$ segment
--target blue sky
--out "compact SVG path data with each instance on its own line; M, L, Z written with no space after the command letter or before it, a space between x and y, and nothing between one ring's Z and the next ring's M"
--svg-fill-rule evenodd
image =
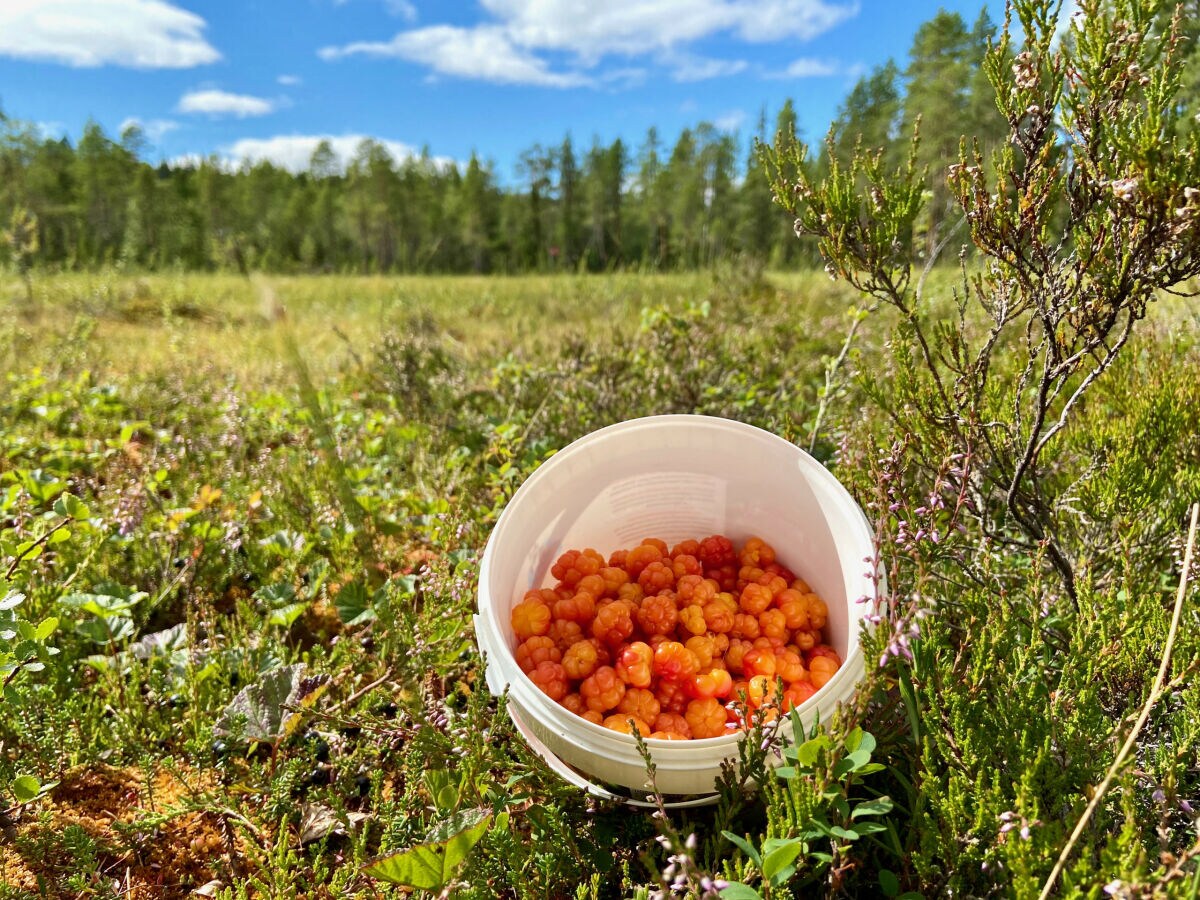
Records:
M328 137L345 157L364 135L383 140L397 157L427 146L433 155L465 161L473 150L493 161L502 180L511 180L519 153L533 144L555 145L569 132L578 148L622 137L635 153L652 125L669 144L683 128L706 120L748 139L763 108L771 120L786 97L794 98L805 134L819 138L857 77L892 56L903 68L916 28L942 8L960 12L970 24L984 4L997 22L1004 12L1001 0L567 0L479 0L462 4L413 0L0 0L0 107L11 117L38 123L48 133L76 138L89 117L114 136L130 121L140 122L149 139L151 160L215 154L232 161L264 157L301 168L318 138Z

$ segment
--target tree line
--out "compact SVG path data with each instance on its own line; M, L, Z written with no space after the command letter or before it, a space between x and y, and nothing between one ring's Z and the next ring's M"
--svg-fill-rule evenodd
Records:
M93 121L75 145L0 113L0 255L17 268L77 269L116 264L135 269L253 270L311 272L521 272L635 267L669 269L701 267L745 255L779 267L816 262L815 248L794 238L790 221L777 210L752 142L744 147L736 135L705 122L683 131L670 144L653 128L636 149L619 140L577 146L569 134L558 146L533 145L520 156L515 183L502 186L493 165L474 154L463 164L438 162L428 152L398 161L376 140L364 140L344 167L327 142L318 146L305 171L294 173L264 160L234 169L216 158L195 162L153 164L145 159L146 139L135 126L111 138ZM919 162L931 171L923 238L931 248L953 204L942 173L957 156L961 135L972 135L987 149L1006 132L980 62L997 29L984 11L972 25L956 13L942 11L918 28L904 68L891 60L861 77L843 101L815 165L851 157L857 144L903 159L920 117ZM773 131L763 110L754 137L764 142L799 128L790 99L773 117Z

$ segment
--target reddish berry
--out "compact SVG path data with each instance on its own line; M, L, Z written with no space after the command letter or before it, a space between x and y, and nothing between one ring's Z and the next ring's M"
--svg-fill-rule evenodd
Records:
M568 694L568 680L563 668L558 662L541 661L529 674L530 679L548 696L557 701L561 700Z
M669 566L660 561L655 561L648 564L638 576L638 582L648 596L673 587L675 582L675 574Z
M798 681L788 686L784 693L782 708L784 712L790 711L793 707L800 706L816 693L817 688L810 681Z
M616 657L616 672L623 682L638 688L646 688L650 686L652 681L652 674L653 652L650 646L643 642L635 642L621 648Z
M724 566L732 565L737 558L732 541L722 535L714 535L700 541L696 554L706 571Z
M678 616L675 600L668 596L662 596L657 595L647 597L643 600L636 613L637 622L645 635L670 635L674 632Z
M573 692L568 694L559 701L561 705L576 715L582 715L586 709L586 706L581 695L577 692Z
M775 561L775 551L771 546L758 537L751 537L744 545L738 556L739 561L742 566L755 566L761 568L771 564Z
M616 600L598 610L592 623L592 633L598 639L612 646L616 646L630 637L634 629L632 605L623 600Z
M680 713L661 712L652 724L656 731L672 732L681 735L686 738L690 737L690 728L685 717Z
M716 667L708 671L698 674L693 677L690 693L696 698L723 698L728 696L732 690L733 682L732 678L728 671Z
M695 656L681 643L674 641L665 641L654 649L653 668L653 673L663 679L669 681L683 681L688 679L698 671L699 664Z
M596 599L594 594L581 590L571 596L557 601L554 605L554 618L568 620L582 623L590 620L596 615Z

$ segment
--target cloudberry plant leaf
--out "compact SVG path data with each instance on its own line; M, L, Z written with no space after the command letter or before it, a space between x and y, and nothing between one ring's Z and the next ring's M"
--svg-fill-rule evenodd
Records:
M435 891L441 890L448 884L474 847L486 833L493 817L487 814L473 825L460 831L443 841L420 844L402 852L380 859L364 868L365 874L380 880L413 888Z

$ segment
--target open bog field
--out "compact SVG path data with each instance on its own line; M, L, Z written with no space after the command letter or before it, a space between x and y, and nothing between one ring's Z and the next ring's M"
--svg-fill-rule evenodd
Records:
M451 897L850 896L1036 896L1137 717L1159 669L1182 569L1189 506L1200 494L1200 306L1164 297L1040 459L1047 518L1075 579L1067 591L1057 564L1005 522L993 485L904 414L925 402L901 322L819 273L760 273L730 265L713 273L537 277L292 277L63 275L0 283L0 900L58 897ZM778 776L762 769L779 742L748 740L743 769L762 785L729 775L716 805L659 816L591 798L559 780L525 744L486 687L471 625L480 555L494 522L518 485L557 449L604 425L658 413L702 413L752 423L809 449L849 489L876 530L887 585L865 646L868 673L857 694ZM1200 618L1194 586L1185 602L1165 689L1075 847L1060 882L1061 896L1196 896L1200 778ZM928 316L954 320L954 272L933 273ZM996 385L1019 385L1017 350L994 355Z

